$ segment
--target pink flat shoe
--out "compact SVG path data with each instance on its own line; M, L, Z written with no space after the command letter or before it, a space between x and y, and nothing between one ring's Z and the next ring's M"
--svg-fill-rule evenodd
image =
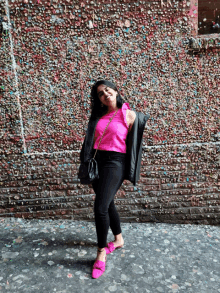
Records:
M113 242L109 242L107 245L107 247L105 247L106 253L107 254L108 254L112 253L115 249L120 248L124 247L123 246L123 245L115 247L114 246Z
M98 260L96 260L93 266L92 275L93 278L98 278L105 272L106 258L105 256L105 262Z

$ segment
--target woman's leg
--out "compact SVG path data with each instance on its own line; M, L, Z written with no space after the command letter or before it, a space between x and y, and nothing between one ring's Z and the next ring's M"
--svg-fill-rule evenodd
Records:
M100 170L99 169L100 178L93 183L93 187L96 194L95 204L94 206L96 227L98 243L98 248L103 248L106 246L107 236L110 224L113 230L120 233L121 229L119 231L120 225L120 220L116 210L113 203L112 207L112 202L115 195L117 191L120 187L122 183L124 174L124 164L117 160L112 159L105 162ZM109 215L109 206L110 207L111 221Z
M119 214L118 213L114 203L114 199L113 199L110 204L109 206L109 210L108 210L110 222L110 227L112 231L113 235L117 235L121 233L122 232L121 229ZM117 194L117 191L116 192Z
M114 239L113 243L115 247L120 246L124 244L124 241L121 232L122 232L121 230L120 219L118 213L114 204L114 200L113 200L110 205L109 210L110 223L110 227L114 236L115 236L115 241Z

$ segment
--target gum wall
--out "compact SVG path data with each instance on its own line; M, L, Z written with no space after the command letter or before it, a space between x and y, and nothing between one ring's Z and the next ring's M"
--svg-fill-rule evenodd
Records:
M93 83L100 78L108 79L116 83L123 97L133 110L151 114L143 135L143 150L140 182L134 187L129 181L125 180L116 195L115 200L122 221L135 221L139 222L156 221L175 223L219 224L220 214L220 150L219 80L220 72L219 56L220 34L198 35L197 19L199 11L197 0L112 1L108 0L93 1L51 0L0 0L1 27L0 49L0 216L9 217L93 220L94 190L89 186L81 185L77 177L79 165L79 154L85 134L90 113L90 90Z

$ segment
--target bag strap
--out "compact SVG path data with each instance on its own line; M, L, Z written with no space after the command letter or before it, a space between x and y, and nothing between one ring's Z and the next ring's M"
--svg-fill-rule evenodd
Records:
M97 148L93 158L94 159L96 155L97 151L102 139L107 128L114 117L117 113L119 109L117 110L116 110L115 114L113 116L110 120L106 127L100 140Z

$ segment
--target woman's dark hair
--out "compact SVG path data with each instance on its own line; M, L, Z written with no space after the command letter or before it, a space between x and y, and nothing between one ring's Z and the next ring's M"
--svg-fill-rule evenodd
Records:
M91 92L91 117L94 119L100 117L102 117L107 110L109 108L106 106L104 104L102 108L101 106L101 102L97 94L97 90L98 86L102 85L102 84L107 86L113 89L118 92L117 97L116 95L117 107L120 108L121 108L124 102L124 101L120 95L117 88L112 82L105 80L98 80L93 86Z

